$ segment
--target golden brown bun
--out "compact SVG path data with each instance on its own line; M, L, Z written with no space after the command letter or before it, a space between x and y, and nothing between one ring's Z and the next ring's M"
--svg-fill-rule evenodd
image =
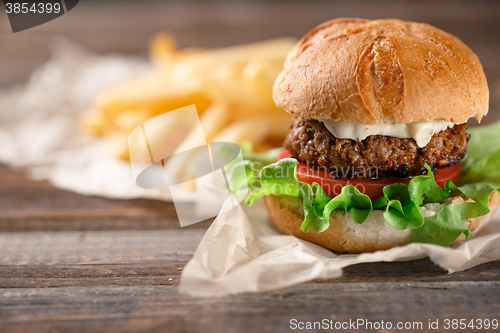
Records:
M278 107L304 118L325 118L337 121L351 121L367 124L374 124L380 119L390 119L403 124L419 120L428 121L440 119L458 124L466 122L472 115L479 120L487 113L489 94L486 78L478 57L466 45L453 35L426 24L390 19L382 20L336 19L320 25L304 36L290 52L284 66L274 85L274 100Z
M363 224L356 224L350 216L342 211L334 211L330 218L330 227L320 234L312 230L307 234L299 230L303 220L303 211L289 200L276 196L268 195L265 200L272 219L281 231L337 252L361 253L388 249L397 246L407 245L410 241L413 229L397 230L391 227L383 218L382 211L374 210ZM470 219L467 223L469 231L474 234L486 225L500 205L500 195L497 191L493 193L489 202L490 213L474 219ZM463 235L454 242L464 241ZM453 202L464 200L457 196Z

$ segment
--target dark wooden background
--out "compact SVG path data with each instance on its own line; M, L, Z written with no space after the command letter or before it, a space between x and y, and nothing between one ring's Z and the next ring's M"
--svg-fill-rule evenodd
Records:
M172 204L149 200L110 200L97 197L87 197L57 189L46 183L26 180L21 171L12 171L5 165L0 168L0 331L95 332L175 331L182 332L233 332L288 331L291 318L307 321L335 318L341 321L360 318L389 321L422 321L425 328L429 319L452 319L500 318L500 261L484 264L464 272L449 275L426 259L409 262L362 264L347 268L341 279L306 283L279 291L214 298L192 298L177 292L181 269L189 260L210 221L180 229ZM479 55L488 78L491 94L491 110L486 122L499 119L500 37L500 1L232 1L82 1L68 14L42 26L12 35L5 12L0 4L0 86L23 83L34 69L49 58L48 46L53 35L62 35L98 53L124 53L145 56L149 38L159 30L174 31L182 46L217 47L282 36L300 36L319 23L335 17L396 18L426 22L457 35Z

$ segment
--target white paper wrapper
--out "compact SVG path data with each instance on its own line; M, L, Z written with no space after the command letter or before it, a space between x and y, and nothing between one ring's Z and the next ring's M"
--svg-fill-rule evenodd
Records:
M114 158L110 152L104 139L95 138L85 134L79 129L78 120L81 114L91 106L91 102L97 93L107 87L131 78L150 70L150 66L146 60L114 55L104 56L95 55L63 39L55 39L51 49L52 59L34 73L26 85L0 91L0 158L0 162L22 169L31 178L38 180L47 180L57 187L88 195L97 195L115 198L151 198L163 200L171 200L170 193L166 190L143 189L137 186L129 163Z
M454 248L449 248L436 245L415 243L378 252L359 254L336 254L319 246L282 233L274 226L261 199L251 207L238 206L219 215L206 233L195 252L193 259L183 269L180 290L195 296L220 296L233 293L265 291L281 288L316 279L330 279L342 276L342 268L358 263L385 261L411 260L429 256L431 260L451 273L463 270L488 261L500 259L500 213L496 214L488 226L477 234L473 239Z

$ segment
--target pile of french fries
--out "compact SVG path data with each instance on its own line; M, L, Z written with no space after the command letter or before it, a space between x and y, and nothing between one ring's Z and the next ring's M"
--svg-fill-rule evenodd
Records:
M132 130L146 121L160 114L193 104L197 107L206 141L219 141L239 143L250 142L256 151L262 151L281 144L289 129L290 115L276 108L272 98L272 89L274 81L282 69L286 55L296 42L294 38L283 38L231 47L215 49L198 49L194 48L178 49L175 38L169 33L160 33L153 38L150 44L150 57L155 66L153 71L144 76L112 87L102 92L95 98L92 109L85 113L82 119L82 125L87 132L109 138L114 155L124 160L129 160L128 137ZM158 129L166 142L178 142L174 145L182 144L172 136L179 135L175 130ZM171 124L169 128L176 128L176 124Z

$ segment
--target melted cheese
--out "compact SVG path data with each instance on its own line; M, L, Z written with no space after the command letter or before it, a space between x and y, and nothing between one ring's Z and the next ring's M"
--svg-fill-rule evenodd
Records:
M420 121L409 123L399 123L392 121L382 120L373 125L362 124L350 121L335 121L324 119L317 119L323 122L327 129L337 138L352 139L357 141L361 141L372 135L381 135L402 138L414 138L417 144L421 148L427 145L433 135L447 128L452 128L455 124L451 122L447 122L443 120L437 120L429 122Z

